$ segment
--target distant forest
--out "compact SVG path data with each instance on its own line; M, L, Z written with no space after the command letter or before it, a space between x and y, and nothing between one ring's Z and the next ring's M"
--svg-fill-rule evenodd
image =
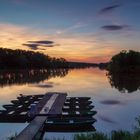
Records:
M15 50L3 48L0 48L0 69L7 69L12 68L10 69L21 68L19 69L28 68L57 68L62 67L60 68L67 67L68 67L68 62L63 58L59 58L51 57L47 55L42 54L44 53L30 51L20 50Z
M97 66L97 64L88 63L74 62L69 62L67 61L63 58L59 58L51 57L42 53L38 52L28 51L22 50L18 50L20 49L15 50L4 48L0 48L0 69L33 69L52 68L80 68L93 66Z

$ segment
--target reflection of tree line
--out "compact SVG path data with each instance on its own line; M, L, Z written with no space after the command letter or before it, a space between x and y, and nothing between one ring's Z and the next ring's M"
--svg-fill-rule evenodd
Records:
M135 91L140 90L140 73L135 72L137 73L110 73L109 71L108 75L109 81L112 87L114 87L120 91L120 92L124 93L126 92L131 93Z
M5 71L0 71L0 86L2 86L2 87L7 85L18 84L36 83L38 83L47 79L47 80L54 77L63 77L67 75L68 73L68 69L43 69L39 70L27 70L7 71L3 70Z

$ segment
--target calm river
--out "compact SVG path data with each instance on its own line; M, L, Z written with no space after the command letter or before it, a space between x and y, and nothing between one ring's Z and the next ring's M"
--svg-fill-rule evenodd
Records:
M9 104L11 100L15 99L20 94L26 95L33 94L43 94L50 91L55 92L53 91L62 92L67 92L69 96L88 96L92 98L93 104L97 113L94 117L98 121L94 125L96 131L100 131L109 133L113 130L123 129L124 130L129 130L129 131L133 130L136 124L135 119L137 117L140 115L140 93L139 89L140 85L140 76L131 76L133 75L125 76L115 75L109 78L107 75L107 71L96 68L90 68L88 69L64 70L65 69L59 70L33 71L33 70L29 72L25 71L7 72L6 71L0 72L0 109L3 109L2 105ZM3 140L10 136L20 132L27 124L17 123L0 123L0 140ZM49 133L44 134L44 139L66 138L67 140L71 140L75 133Z

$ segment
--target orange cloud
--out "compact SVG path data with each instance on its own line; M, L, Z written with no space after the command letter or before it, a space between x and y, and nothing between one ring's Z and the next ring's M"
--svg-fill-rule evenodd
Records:
M1 29L0 36L0 46L6 48L16 49L20 49L29 50L30 48L26 46L22 45L23 44L30 40L32 41L41 40L51 40L60 45L54 47L46 48L46 50L36 50L44 53L54 57L63 57L69 60L74 61L97 62L105 62L109 60L111 56L115 53L117 49L114 48L115 44L111 43L103 42L97 39L96 36L87 36L81 35L75 36L77 35L71 35L67 36L68 33L63 35L59 34L53 35L46 35L42 34L40 30L34 30L34 29L22 26L15 25L11 24L3 23L1 24L0 25L0 31Z
M0 26L0 31L1 29L0 36L0 46L2 47L14 49L23 49L27 50L28 48L24 46L22 46L22 44L31 39L33 40L37 39L41 39L45 37L43 36L42 36L31 29L23 26L13 25L14 24L1 23Z

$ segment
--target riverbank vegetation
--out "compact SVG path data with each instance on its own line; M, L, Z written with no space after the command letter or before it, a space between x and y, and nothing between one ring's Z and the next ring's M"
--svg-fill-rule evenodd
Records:
M136 118L136 125L133 131L133 132L126 131L120 130L116 131L112 131L110 135L104 133L98 132L85 134L81 134L75 135L74 140L140 140L140 117Z
M107 75L110 83L112 87L114 87L120 91L120 92L125 93L131 93L140 89L140 52L138 52L130 50L131 51L122 51L118 54L112 57L112 58L108 66L108 70Z
M140 131L137 131L133 133L131 133L127 131L113 131L109 137L107 134L96 132L97 133L82 134L75 135L73 140L140 140ZM49 139L46 138L45 140L67 140L66 138L60 139L61 138L55 139L57 138ZM14 140L16 139L15 136L12 136L7 139L8 140Z
M140 140L140 117L136 118L136 124L134 128L133 132L126 131L120 130L116 131L112 131L110 135L108 134L107 134L100 132L96 132L90 133L84 134L86 133L76 134L73 139L74 140ZM65 137L64 138L60 139L62 138L53 138L51 139L45 138L45 140L68 140ZM12 136L7 139L8 140L15 140L17 135L18 134L16 134Z
M20 50L15 50L3 48L0 48L0 69L25 69L30 68L28 69L43 68L63 68L68 67L68 62L63 58L59 58L51 57L47 55L42 54L44 53L30 51Z
M97 132L92 134L83 134L75 135L75 136L74 140L140 140L140 130L138 131L137 131L133 133L126 131L113 131L109 137L107 134Z
M109 73L110 72L124 72L122 73L127 72L139 72L140 70L140 52L135 51L131 50L128 51L124 50L122 51L118 54L112 57L110 62L108 66Z
M42 53L38 52L28 51L18 49L18 50L7 49L5 48L0 48L0 70L7 69L5 70L18 69L50 69L67 68L79 68L94 67L99 65L97 64L92 63L76 62L69 62L65 59L63 58L59 58L51 57Z

